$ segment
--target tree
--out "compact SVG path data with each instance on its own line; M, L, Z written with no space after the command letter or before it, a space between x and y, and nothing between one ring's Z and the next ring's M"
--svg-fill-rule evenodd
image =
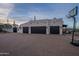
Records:
M11 29L12 27L12 25L8 24L4 24L4 28L7 29Z
M2 29L11 29L12 27L12 25L8 24L0 24L0 32L4 31L6 31Z
M4 27L4 25L2 24L0 24L0 31L1 33Z

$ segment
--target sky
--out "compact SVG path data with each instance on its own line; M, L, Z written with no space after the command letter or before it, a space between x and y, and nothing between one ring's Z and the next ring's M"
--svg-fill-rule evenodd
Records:
M35 15L37 20L42 19L49 19L58 18L62 18L64 22L64 24L68 25L68 27L72 27L73 23L73 19L71 17L70 19L66 17L71 9L72 9L76 6L78 6L79 9L79 7L79 4L65 3L11 3L13 4L9 3L0 3L0 18L6 18L15 20L17 24L21 24L26 22L30 20L33 20L33 18ZM77 24L78 29L79 27L79 14L76 16ZM78 8L78 14L79 12L79 10Z

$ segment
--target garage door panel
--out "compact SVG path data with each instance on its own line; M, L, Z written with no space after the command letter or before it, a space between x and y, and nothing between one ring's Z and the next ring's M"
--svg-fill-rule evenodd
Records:
M59 34L59 26L50 26L50 34Z
M23 27L23 33L28 33L28 27Z
M31 33L43 34L47 33L46 32L46 27L31 27Z

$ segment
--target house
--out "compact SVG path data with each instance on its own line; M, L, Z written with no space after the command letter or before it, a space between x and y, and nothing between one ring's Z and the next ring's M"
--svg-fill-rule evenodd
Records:
M18 33L24 33L33 34L31 33L36 34L60 34L61 35L62 34L63 26L63 22L62 18L54 18L52 19L45 19L35 20L37 19L33 20L32 20L26 23L20 25Z
M17 32L17 27L18 27L18 25L16 25L14 20L11 20L11 19L9 20L9 19L0 19L0 27L1 27L2 31L6 31L6 32ZM1 26L2 26L2 27Z

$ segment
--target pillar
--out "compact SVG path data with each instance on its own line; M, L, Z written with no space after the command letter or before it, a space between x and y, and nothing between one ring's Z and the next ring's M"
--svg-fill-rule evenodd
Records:
M29 34L31 34L31 27L29 27Z
M46 34L50 34L50 27L48 25L46 28Z
M62 34L62 29L63 29L61 25L60 27L59 30L60 28L59 34L62 35L63 33Z

